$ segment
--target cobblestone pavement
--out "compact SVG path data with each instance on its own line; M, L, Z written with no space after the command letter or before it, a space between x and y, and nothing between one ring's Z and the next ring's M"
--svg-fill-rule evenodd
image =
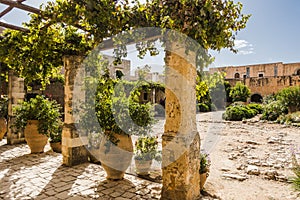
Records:
M136 199L160 199L161 184L136 177L127 173L124 180L120 181L106 181L106 173L100 165L89 163L79 165L72 167L66 167L62 165L62 155L51 151L49 144L45 148L45 153L39 154L30 154L30 150L26 144L10 145L6 145L6 140L0 141L0 199L40 199L44 200L67 199L72 199L76 200L85 199L99 199L108 200L113 199L117 200Z

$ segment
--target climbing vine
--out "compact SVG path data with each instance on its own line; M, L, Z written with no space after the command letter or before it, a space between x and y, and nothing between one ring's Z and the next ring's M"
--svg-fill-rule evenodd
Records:
M65 55L85 55L94 47L98 45L106 39L128 30L141 27L158 27L164 29L170 29L178 31L197 41L203 48L205 52L209 49L219 50L222 48L228 48L235 52L234 45L234 40L237 32L245 27L249 16L241 14L242 8L242 3L235 3L231 0L222 1L218 0L147 0L144 4L137 0L115 0L55 0L42 7L41 15L32 14L30 22L24 25L30 30L27 32L21 32L9 30L4 33L0 43L0 61L17 72L20 76L25 78L25 82L40 81L44 87L51 78L59 76L62 65L62 57ZM137 45L140 55L145 55L145 51L150 50L154 56L157 53L153 47L153 42L138 42ZM116 51L119 56L126 56L126 47L120 45L116 47L122 50ZM209 61L209 57L203 58ZM204 59L200 57L199 60Z

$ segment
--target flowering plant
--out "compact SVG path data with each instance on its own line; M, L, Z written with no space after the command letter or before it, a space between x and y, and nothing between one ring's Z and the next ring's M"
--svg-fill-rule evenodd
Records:
M208 172L209 172L209 168L211 164L211 162L209 158L209 154L205 152L201 152L200 155L200 166L199 173L202 174Z

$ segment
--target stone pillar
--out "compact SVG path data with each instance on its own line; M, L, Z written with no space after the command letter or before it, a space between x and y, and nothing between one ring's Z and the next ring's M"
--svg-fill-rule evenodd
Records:
M8 125L7 140L7 144L14 144L21 143L25 142L24 134L22 132L18 132L11 127L14 121L14 115L12 109L15 106L20 102L24 100L25 93L24 86L24 79L20 78L17 77L12 70L10 70L8 78L9 78L8 89Z
M87 144L87 140L84 140L79 134L75 125L75 118L72 107L74 102L72 101L74 93L78 92L75 86L75 79L81 76L76 76L79 72L79 70L83 60L83 57L79 56L65 56L64 59L65 78L64 99L65 103L64 104L65 118L63 130L62 135L62 145L63 163L67 166L72 166L83 163L88 161L88 155L85 146Z
M167 65L166 72L166 121L162 138L163 154L162 168L163 182L162 194L161 199L166 200L192 200L200 198L200 187L199 183L200 179L199 172L200 137L197 131L196 122L196 103L195 86L196 80L195 53L190 51L188 55L185 54L185 48L182 44L171 43L170 51L166 51L166 55L165 60Z

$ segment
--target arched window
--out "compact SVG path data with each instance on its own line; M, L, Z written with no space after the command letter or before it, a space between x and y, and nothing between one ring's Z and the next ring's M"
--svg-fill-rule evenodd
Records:
M296 75L300 75L300 70L299 68L296 72Z
M235 73L234 77L235 79L239 79L240 78L240 74L239 73Z

